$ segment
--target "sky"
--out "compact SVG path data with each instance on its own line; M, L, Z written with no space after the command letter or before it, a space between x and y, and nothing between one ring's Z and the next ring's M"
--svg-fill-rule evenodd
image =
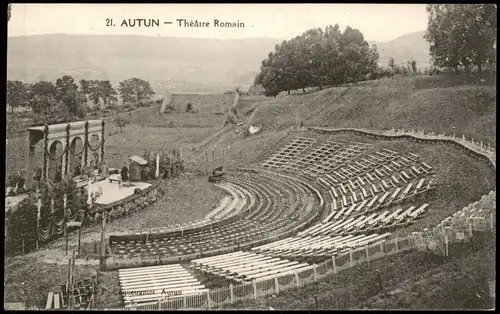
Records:
M8 24L8 37L47 34L138 35L170 37L207 38L232 39L266 37L271 38L288 39L301 34L306 30L315 27L323 28L327 25L338 23L342 30L348 25L361 31L364 35L366 40L383 42L392 40L402 35L425 30L427 22L427 15L424 4L201 4L21 4L12 4L10 20ZM126 27L121 25L124 19L159 19L160 27ZM186 19L187 21L210 22L210 27L179 27L177 19ZM234 28L213 27L214 18L224 22L242 22L246 27ZM112 19L114 26L106 26L106 19ZM164 22L173 22L165 25Z

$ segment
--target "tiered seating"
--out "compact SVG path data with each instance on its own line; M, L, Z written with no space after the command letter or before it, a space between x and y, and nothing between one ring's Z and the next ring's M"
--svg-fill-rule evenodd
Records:
M469 222L473 222L475 220L484 221L486 217L491 213L486 210L484 210L482 205L478 202L473 202L475 203L470 204L459 211L454 213L453 215L448 217L444 219L436 226L438 229L443 228L450 227L459 224L464 224L465 220L466 222L468 217ZM489 199L490 202L495 199L495 194L489 194L485 197ZM495 210L495 208L491 208L490 210Z
M297 137L289 144L280 150L265 161L262 165L264 167L276 169L279 169L285 166L289 162L299 155L304 151L315 143L315 140L306 138Z
M318 178L318 182L325 188L328 189L332 198L332 211L348 210L344 208L369 200L371 201L360 206L372 207L385 202L389 203L402 201L415 194L419 194L431 189L430 179L421 179L432 173L432 168L428 165L416 167L415 161L408 158L415 158L411 155L407 158L403 156L398 156L396 152L392 152L392 156L388 152L384 158L381 153L380 158L370 155L376 158L371 161L367 158L347 165L338 170ZM337 218L333 214L330 218Z
M173 296L196 295L205 293L209 290L202 284L198 280L179 264L169 265L128 269L122 269L118 270L119 282L122 296L126 307L129 307L143 303L156 302L160 299L170 298Z
M384 157L381 155L377 156L373 155L368 155L364 158L353 162L337 170L324 175L319 178L319 182L326 188L330 186L338 186L342 183L345 185L349 184L350 179L354 185L363 186L377 180L379 181L384 178L390 179L390 184L394 183L398 184L401 182L405 183L413 178L425 176L433 173L433 168L424 163L419 166L418 161L409 159L410 155L406 157L397 155L395 151L392 156L388 154ZM380 151L375 153L383 154Z
M134 239L115 237L111 238L111 247L114 254L131 258L138 257L151 257L168 258L191 254L195 254L232 247L255 241L265 241L271 237L293 232L300 224L317 214L314 210L315 199L312 195L312 191L299 181L293 180L279 176L278 175L260 175L240 176L228 175L227 180L233 188L237 186L242 187L255 199L241 209L239 214L228 219L212 224L209 228L193 229L187 229L182 232L171 233L166 235L158 234Z
M321 235L343 235L351 233L364 233L371 230L378 230L386 228L391 228L412 223L420 219L425 215L429 205L427 203L418 207L414 206L409 206L405 209L403 208L399 208L392 211L387 210L369 214L365 213L356 217L345 218L326 223L316 225L300 233L299 232L299 237L305 237Z
M364 143L353 143L351 144L345 145L338 150L335 154L326 159L324 159L302 170L302 175L311 178L315 178L325 173L328 173L338 168L344 164L350 161L359 156L372 147L372 145Z
M240 251L238 252L211 257L193 260L191 266L198 270L238 282L255 280L257 282L266 280L275 276L281 276L296 272L301 272L313 268L313 265L291 261L279 258L273 258L258 254Z
M183 224L176 224L170 227L152 228L146 228L136 233L139 234L144 234L151 235L179 231L183 232L186 230L198 228L212 224L217 221L225 219L240 213L247 204L249 198L251 206L254 201L254 196L249 193L246 189L235 184L224 182L216 185L228 192L232 196L227 196L222 199L218 207L208 214L206 215L204 219Z
M291 162L284 166L282 170L290 172L296 172L301 170L311 165L311 164L320 162L325 159L329 157L335 153L345 145L343 144L330 141L327 141L323 143L311 153L297 160Z
M390 233L376 234L369 235L361 234L357 235L335 236L318 236L301 238L299 237L292 237L254 248L253 247L252 252L272 257L278 256L286 258L290 258L314 256L319 256L328 257L345 254L349 249L353 249L375 243L383 242L389 237Z
M371 212L393 205L403 203L425 192L433 190L432 179L421 179L401 186L396 186L395 184L384 186L384 179L378 189L374 184L372 189L367 190L371 192L365 198L364 193L359 193L355 191L351 194L345 194L340 190L337 197L332 193L332 211L327 218L323 220L323 223L339 219ZM330 191L334 191L333 187Z
M250 198L248 191L245 191L240 187L229 182L224 182L219 184L220 187L228 191L232 196L232 201L226 206L221 208L217 208L212 212L205 217L206 221L211 219L216 221L238 214L244 208L247 203L247 197Z

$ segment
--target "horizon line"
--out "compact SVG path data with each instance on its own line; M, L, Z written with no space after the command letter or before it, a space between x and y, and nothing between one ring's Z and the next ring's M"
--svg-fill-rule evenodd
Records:
M7 36L7 39L12 38L18 38L40 36L53 36L57 35L72 36L114 36L123 37L127 36L159 38L171 38L186 39L209 40L245 40L260 39L279 40L281 41L290 39L272 37L267 37L263 36L259 37L230 38L216 38L194 37L166 36L143 35L129 34L79 34L57 33L47 33L45 34L19 35ZM422 30L400 35L390 40L383 41L373 40L364 40L379 43L387 43L397 39L403 36L423 32L426 30ZM291 39L296 37L291 37Z

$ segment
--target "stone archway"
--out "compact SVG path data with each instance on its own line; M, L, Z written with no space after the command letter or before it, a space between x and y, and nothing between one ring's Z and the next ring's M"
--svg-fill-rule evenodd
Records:
M90 159L93 158L95 163L104 158L104 130L105 122L102 120L89 120L58 124L33 127L28 128L29 134L29 149L27 173L26 189L31 190L33 181L33 172L36 165L35 148L38 144L42 147L43 166L42 167L42 179L47 178L51 178L55 179L56 169L61 169L61 177L71 176L78 158L71 154L70 150L78 156L80 152L78 149L79 141L74 139L78 137L82 142L83 150L81 153L81 170L90 165ZM95 145L89 144L89 139L95 134L94 138L99 142ZM57 142L62 144L62 150L58 146ZM61 156L57 153L64 154Z

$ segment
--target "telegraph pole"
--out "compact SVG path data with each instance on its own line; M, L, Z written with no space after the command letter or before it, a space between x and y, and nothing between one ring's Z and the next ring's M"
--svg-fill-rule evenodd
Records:
M104 270L105 268L105 252L106 254L105 245L105 224L106 216L106 212L103 208L103 212L101 222L101 238L100 257L101 269Z

